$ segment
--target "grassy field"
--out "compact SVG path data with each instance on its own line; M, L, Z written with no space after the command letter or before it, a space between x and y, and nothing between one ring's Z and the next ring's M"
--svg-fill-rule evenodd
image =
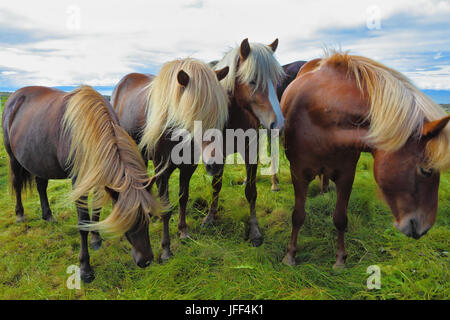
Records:
M124 237L108 238L99 251L91 250L91 261L96 273L96 280L78 290L69 290L66 285L68 265L78 264L79 241L75 205L66 200L70 187L70 181L51 181L48 188L49 200L57 222L49 223L42 220L37 191L24 200L26 223L15 224L14 203L7 190L8 180L7 155L1 142L0 156L0 299L448 299L450 295L449 258L450 220L450 172L441 176L438 218L435 225L426 236L417 241L400 234L392 225L392 217L388 208L379 198L377 188L373 178L371 155L364 154L360 159L349 207L349 224L346 239L348 253L347 268L340 270L331 269L335 259L336 233L332 220L336 194L334 189L328 194L320 195L318 180L312 183L308 196L306 221L300 232L296 267L292 268L282 264L291 229L290 217L294 202L288 162L284 157L281 162L280 180L281 192L271 193L269 177L259 175L257 183L258 189L257 213L265 241L261 247L255 248L244 239L248 207L242 184L245 170L243 166L226 167L220 203L219 218L215 225L207 229L201 228L201 220L206 214L211 196L210 179L203 167L199 168L191 181L191 194L188 206L188 223L192 238L182 243L177 237L177 213L172 216L171 230L173 258L164 264L156 261L147 269L139 269L132 260L129 244ZM368 290L366 268L371 265L378 265L381 269L381 290ZM150 228L151 239L155 255L159 255L162 223L155 219ZM170 195L175 213L178 208L178 171L171 178Z

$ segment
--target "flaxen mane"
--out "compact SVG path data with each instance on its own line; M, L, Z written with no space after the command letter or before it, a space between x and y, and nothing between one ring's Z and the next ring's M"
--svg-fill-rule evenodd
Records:
M226 66L230 68L227 76L220 82L232 96L234 93L236 77L241 82L247 84L254 82L254 91L266 91L269 80L275 82L275 86L285 75L283 69L279 63L275 58L272 50L269 46L259 43L250 43L250 54L238 68L238 62L240 55L240 48L239 46L226 53L222 60L215 64L214 69L218 70Z
M369 100L369 110L370 129L366 138L368 142L380 149L388 151L395 151L402 147L411 136L420 139L424 123L440 119L448 115L444 110L416 87L402 74L379 63L365 57L351 55L344 53L335 52L327 55L321 62L318 69L325 65L346 67L349 73L354 77L361 92L366 92ZM450 168L450 126L447 126L439 136L429 141L426 147L426 166L440 170Z
M149 85L149 93L146 124L140 144L141 149L145 147L150 153L164 133L169 130L185 129L194 137L194 121L202 121L203 132L209 129L215 128L222 130L227 120L228 114L228 97L220 84L214 71L207 64L195 59L189 59L175 60L164 64L158 75ZM177 80L177 75L181 69L189 76L189 81L186 87L181 86Z
M116 233L129 231L141 219L148 219L150 214L155 212L158 207L156 201L146 188L149 182L148 174L140 153L135 143L121 127L113 121L102 96L91 87L83 86L68 94L67 108L64 114L63 121L64 133L70 137L71 141L68 160L71 167L70 177L77 177L71 196L75 200L95 189L97 199L99 191L106 187L118 193L118 198L114 205L111 213L105 220L88 226L90 227Z

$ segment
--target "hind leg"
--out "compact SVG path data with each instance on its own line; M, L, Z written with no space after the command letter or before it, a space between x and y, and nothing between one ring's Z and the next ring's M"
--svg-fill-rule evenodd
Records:
M25 221L23 204L22 203L21 193L23 188L24 181L21 179L23 170L25 170L21 166L14 158L10 158L11 174L12 185L15 193L16 199L15 214L16 212L16 222L23 222Z
M41 206L42 214L42 219L43 219L50 222L55 220L52 214L49 204L47 194L48 179L44 179L39 177L35 177L37 188L39 194Z
M207 216L203 219L202 224L202 226L207 226L213 224L216 214L217 214L218 206L219 195L222 187L222 183L223 169L220 174L216 176L213 176L212 185L213 189L213 193L212 202Z

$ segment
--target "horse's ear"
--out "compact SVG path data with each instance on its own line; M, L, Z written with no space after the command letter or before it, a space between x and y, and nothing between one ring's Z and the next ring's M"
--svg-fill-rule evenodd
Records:
M248 40L248 38L247 38L243 40L240 46L240 55L241 61L243 61L249 56L250 52L250 46Z
M227 66L219 70L214 71L216 72L217 79L220 81L226 77L229 71L229 67Z
M268 46L271 47L272 51L275 52L278 46L278 42L279 42L278 38L277 38Z
M182 70L181 69L178 73L177 78L178 81L181 86L186 87L188 84L190 79L188 74Z
M450 119L450 115L447 115L447 116L441 119L425 123L423 127L423 131L422 134L423 138L430 139L431 139L437 136L445 127L449 121Z

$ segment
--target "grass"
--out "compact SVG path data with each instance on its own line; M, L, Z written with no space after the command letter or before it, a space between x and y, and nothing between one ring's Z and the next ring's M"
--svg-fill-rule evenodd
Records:
M349 224L346 239L348 253L347 268L340 270L331 269L335 258L336 234L332 219L336 195L335 190L320 196L318 180L312 183L308 195L306 222L300 232L296 267L292 268L282 264L291 229L290 217L294 201L293 187L290 181L289 164L285 158L281 159L280 185L282 190L277 193L270 192L270 177L259 176L257 182L258 192L257 213L265 241L261 247L255 248L244 239L248 206L241 183L245 175L244 166L226 167L218 220L215 225L206 229L201 228L201 220L206 215L212 192L210 186L211 178L206 175L203 167L199 167L192 180L187 220L192 238L183 243L178 239L176 224L178 213L173 214L170 228L174 257L165 264L155 261L148 269L139 269L132 260L129 244L123 236L106 240L99 251L90 250L92 264L96 273L96 280L78 290L69 290L66 286L68 265L78 264L79 240L75 206L66 199L71 186L68 180L51 181L48 190L50 203L57 222L49 223L42 220L37 191L24 200L26 223L15 224L14 203L7 190L8 179L7 155L1 142L0 154L0 299L448 299L450 295L449 287L450 191L450 172L441 176L438 217L435 225L425 237L417 241L400 234L392 225L392 216L388 208L379 198L372 172L372 160L370 155L364 154L358 164L356 177L349 205ZM366 268L371 265L378 265L381 269L381 290L368 290ZM162 223L155 219L150 228L151 240L156 257L161 251L159 244L162 232ZM178 172L174 173L170 185L170 197L176 213L178 208ZM106 207L103 216L111 210Z

